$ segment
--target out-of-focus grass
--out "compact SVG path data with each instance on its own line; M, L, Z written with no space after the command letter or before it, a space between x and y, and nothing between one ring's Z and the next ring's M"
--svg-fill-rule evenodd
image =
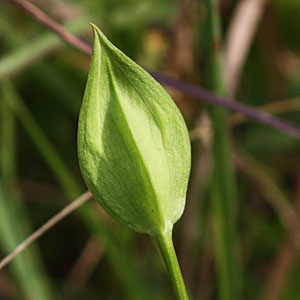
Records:
M41 58L48 53L53 51L63 45L62 40L52 33L47 33L42 35L42 37L38 39L34 42L28 44L14 52L12 52L3 57L0 62L0 80L6 79L10 77L16 73L21 71L27 66L37 61L37 59ZM66 28L74 33L78 33L82 31L86 28L88 18L84 17L69 24Z
M69 199L72 200L77 197L82 193L81 184L70 172L67 167L41 129L12 86L9 87L10 96L7 100L11 109L19 120L24 129L35 145L43 158L51 170ZM136 278L137 274L133 271L134 267L133 265L129 266L126 253L127 253L127 249L119 244L113 234L95 215L90 207L81 207L77 212L90 231L103 243L108 250L108 257L127 293L128 299L147 299L146 289L142 286L141 281Z
M213 162L214 170L211 184L212 214L216 268L219 289L218 294L218 298L224 300L236 300L241 298L240 284L241 280L237 252L237 196L234 169L231 154L230 143L229 126L227 112L222 109L212 106L209 110L212 122L212 136ZM222 43L221 31L218 8L219 4L219 0L206 0L207 14L207 24L206 22L208 50L207 53L208 62L206 66L207 72L208 87L213 91L222 96L225 94L223 78Z
M15 118L8 104L8 100L11 96L7 83L3 83L1 87L1 103L0 111L1 115L0 138L0 171L1 175L0 190L0 235L1 247L5 253L9 253L32 232L32 227L26 212L26 208L22 201L17 191L16 178L17 174L16 149ZM53 299L54 295L51 289L49 280L41 260L39 251L36 246L32 246L23 253L12 262L11 267L21 294L27 298L32 300L36 299L47 300Z

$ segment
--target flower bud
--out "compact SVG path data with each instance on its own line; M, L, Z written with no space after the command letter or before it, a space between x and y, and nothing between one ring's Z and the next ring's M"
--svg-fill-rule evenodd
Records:
M173 101L160 84L142 68L134 62L112 44L94 24L94 41L92 59L84 97L80 113L78 135L78 153L81 172L90 191L108 213L120 222L139 232L155 235L171 230L173 225L182 215L184 208L191 160L189 136L183 117Z

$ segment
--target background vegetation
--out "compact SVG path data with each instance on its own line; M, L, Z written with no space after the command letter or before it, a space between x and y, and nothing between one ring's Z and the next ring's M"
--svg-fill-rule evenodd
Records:
M300 259L298 250L300 245L300 175L299 140L295 137L191 98L176 89L166 88L182 112L190 130L193 152L193 163L185 214L175 227L175 244L186 284L192 299L205 299L233 300L237 299L288 300L299 299ZM300 37L300 2L296 0L122 0L31 0L40 8L60 24L65 24L69 30L91 43L93 36L88 22L96 23L121 50L151 71L159 71L186 82L207 88L223 96L227 95L242 103L268 112L297 125L300 117ZM89 66L89 56L69 46L19 8L14 1L0 1L0 256L4 257L37 228L86 190L78 168L76 142L77 120ZM53 228L0 271L0 299L29 299L33 300L64 299L156 299L172 299L173 295L163 262L154 243L146 236L134 233L115 222L92 199Z

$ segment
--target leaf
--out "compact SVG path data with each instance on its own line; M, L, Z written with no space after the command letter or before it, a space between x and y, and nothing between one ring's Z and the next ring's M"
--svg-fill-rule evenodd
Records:
M181 113L165 90L144 70L108 41L97 27L93 25L95 36L91 64L79 120L78 139L78 152L81 171L87 185L93 195L108 213L120 222L137 231L156 235L170 230L183 213L191 159L189 135Z

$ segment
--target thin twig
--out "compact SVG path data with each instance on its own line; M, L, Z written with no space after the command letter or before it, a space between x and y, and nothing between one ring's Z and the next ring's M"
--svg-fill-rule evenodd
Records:
M46 27L60 36L64 41L85 53L91 56L92 48L90 44L82 40L76 36L70 33L60 25L47 15L40 9L33 4L28 1L24 0L9 0L14 3L18 6L24 11L31 17Z
M54 216L43 225L36 231L26 239L13 250L10 254L3 258L0 262L0 270L5 266L14 258L23 251L33 242L41 236L47 231L76 209L83 204L92 197L91 192L87 191L67 206L61 211Z
M260 111L243 104L237 102L231 99L221 97L214 94L206 90L201 88L172 78L158 73L152 73L153 77L157 79L160 83L171 86L189 95L190 96L203 101L209 104L212 104L233 112L238 112L246 116L251 119L268 126L291 135L300 139L300 128L290 123L278 118L274 117L268 113Z
M281 100L269 103L265 105L257 107L260 111L264 111L273 114L280 114L289 113L300 109L300 97L295 97L297 98L293 98ZM233 125L237 125L247 120L248 119L244 116L238 113L237 113L230 116L230 124Z
M271 127L300 139L300 128L285 121L260 111L234 101L233 100L220 97L204 89L172 78L156 72L154 73L148 72L161 83L177 89L198 100L221 107L227 110L241 113L249 118L268 126ZM66 30L60 25L48 16L37 7L25 0L10 0L29 14L34 19L60 36L63 40L87 54L91 54L92 47L75 36Z

